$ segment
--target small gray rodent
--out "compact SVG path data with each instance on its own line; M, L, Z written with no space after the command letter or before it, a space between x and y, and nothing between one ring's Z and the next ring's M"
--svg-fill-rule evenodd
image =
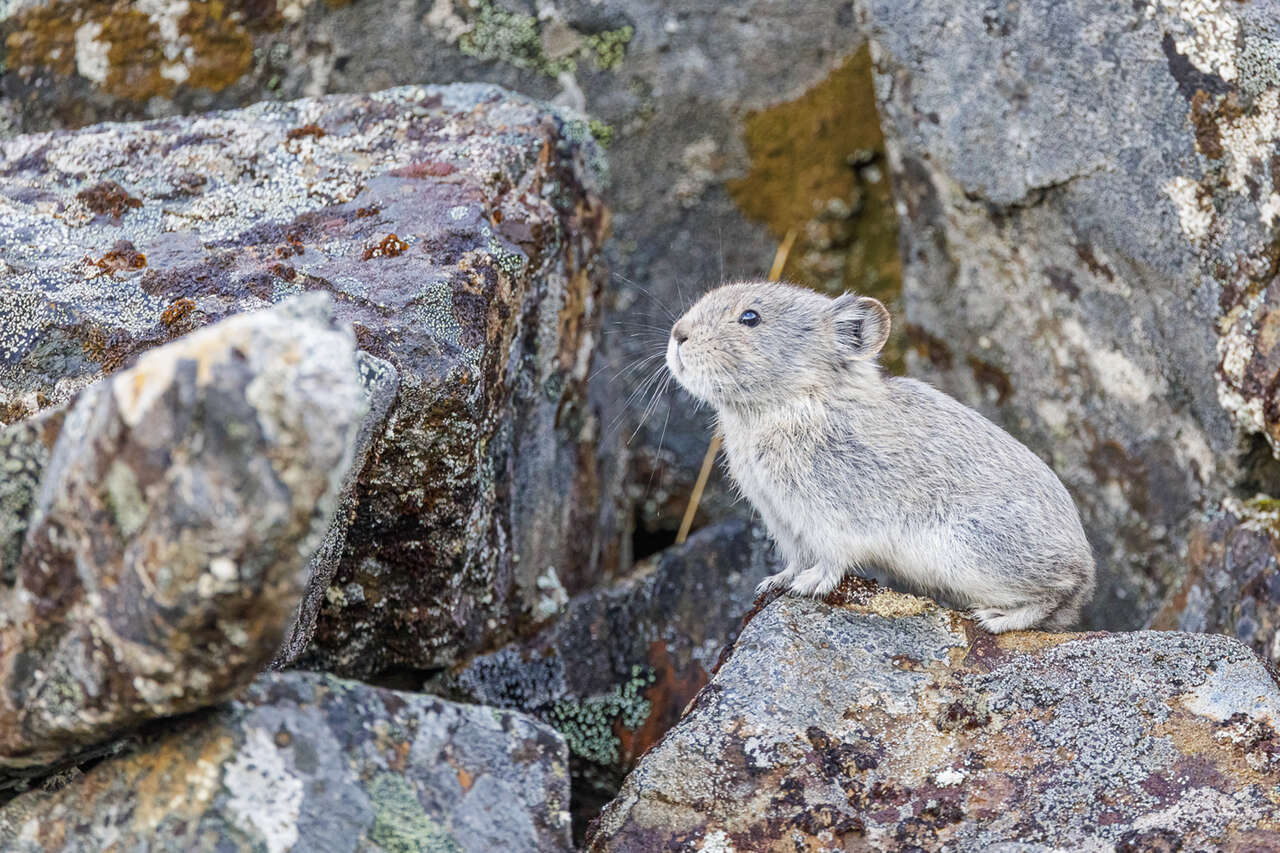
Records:
M683 387L716 410L731 476L762 517L786 560L786 569L761 583L759 591L781 586L801 595L825 596L849 570L879 567L904 584L940 595L970 610L982 626L993 633L1037 627L1062 630L1072 624L1095 589L1095 564L1073 500L1052 470L1026 447L978 413L921 381L884 376L875 360L891 329L889 314L878 300L847 294L834 299L793 285L761 282L724 285L706 294L673 326L666 353L667 367Z

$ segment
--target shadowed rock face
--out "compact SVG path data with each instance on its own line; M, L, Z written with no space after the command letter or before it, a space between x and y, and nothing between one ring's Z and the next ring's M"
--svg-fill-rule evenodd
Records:
M1275 347L1277 162L1280 45L1273 30L1280 3L1034 1L1009 5L867 0L859 5L878 73L877 88L898 198L903 212L904 305L916 348L908 369L981 408L1051 461L1077 499L1099 558L1099 589L1087 621L1097 627L1130 628L1142 626L1184 574L1182 555L1198 512L1246 480L1275 489L1274 478L1239 454L1238 434L1280 435L1274 396L1280 361Z
M1280 843L1280 742L1280 689L1259 660L1237 642L1220 636L1146 632L1127 634L986 634L958 615L923 600L848 580L826 603L791 597L778 598L747 624L728 659L677 726L644 758L593 828L588 849L622 851L673 849L791 850L794 843L853 850L996 849L1005 841L1029 850L1157 849L1162 840L1180 841L1188 849L1267 849Z
M9 803L0 817L0 840L5 851L97 851L113 847L159 851L317 851L350 853L357 850L557 853L570 850L565 743L551 729L519 713L452 703L419 694L401 693L315 674L286 673L261 676L240 699L212 712L181 721L152 736L141 749L74 776L57 792L30 792Z
M63 410L4 429L0 460L26 460L22 482L34 485L24 513L2 515L9 530L22 530L21 546L0 595L0 766L10 770L56 762L155 717L182 713L220 701L249 682L273 656L291 619L307 581L309 557L330 524L365 410L352 333L334 324L328 297L312 293L270 310L239 315L144 354L134 366L87 388Z
M0 146L0 417L10 420L65 399L78 388L162 342L223 316L272 304L298 291L321 290L333 294L338 317L354 327L358 345L399 372L399 390L359 478L342 560L324 594L308 665L371 674L389 666L434 667L472 649L509 638L545 615L550 590L579 591L590 577L597 542L586 526L598 499L592 442L597 430L585 396L602 271L597 254L607 223L598 196L604 165L584 123L489 86L454 86L259 105L244 111L14 138ZM295 636L286 655L294 658L302 644Z
M742 520L729 520L696 533L684 545L671 547L638 566L633 574L614 585L574 598L554 625L531 639L476 658L435 686L487 705L527 711L557 729L567 739L572 759L575 834L580 836L590 818L615 794L623 777L678 719L688 703L706 683L725 646L752 605L755 585L766 575L780 569L762 530Z
M1262 496L1247 500L1227 499L1224 504L1205 514L1204 519L1193 528L1187 548L1188 576L1153 619L1152 626L1158 629L1224 633L1238 638L1273 666L1280 664L1280 569L1276 556L1280 551L1280 502Z

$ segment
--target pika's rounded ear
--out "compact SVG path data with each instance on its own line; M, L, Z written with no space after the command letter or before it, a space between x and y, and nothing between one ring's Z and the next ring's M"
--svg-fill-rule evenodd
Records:
M831 302L826 310L832 318L837 344L848 358L863 360L875 357L882 349L889 335L891 324L889 313L883 304L874 298L845 293Z

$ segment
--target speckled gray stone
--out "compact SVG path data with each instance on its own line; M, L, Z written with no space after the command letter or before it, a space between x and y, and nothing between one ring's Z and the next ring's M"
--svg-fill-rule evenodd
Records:
M771 603L746 626L728 660L675 728L645 756L593 828L588 850L769 850L783 844L854 850L1148 850L1171 837L1188 849L1263 850L1280 843L1280 689L1260 660L1236 641L1219 636L1153 632L1061 635L1024 632L992 637L958 615L920 599L847 581L830 604L786 596Z
M602 527L615 533L600 560L609 571L630 569L630 526L665 536L675 529L711 432L709 417L674 392L663 396L646 424L630 442L640 409L622 405L646 378L641 371L618 372L662 344L670 313L725 276L763 276L782 236L742 211L729 188L753 168L744 130L752 113L804 96L864 45L851 0L747 0L730 5L694 0L373 0L229 0L215 13L176 15L169 4L138 6L128 0L24 0L0 7L0 42L10 41L0 100L0 136L114 120L157 118L331 92L363 92L419 82L485 81L543 100L584 110L608 144L613 180L608 199L619 237L606 248L615 276L604 298L613 307L600 352L612 364L592 381L598 404L608 409L601 425L601 478L608 482ZM716 471L704 499L713 519L742 510ZM835 122L843 126L875 124L874 110L852 107ZM861 202L819 185L812 202L858 207ZM848 152L833 154L837 171ZM845 260L839 246L828 254Z
M243 696L221 708L161 729L133 754L117 757L71 778L58 790L29 792L0 808L0 844L13 853L118 849L164 851L210 850L279 853L291 850L324 853L439 851L557 853L570 850L566 745L553 730L519 713L447 702L434 697L392 691L316 674L280 673L261 676Z

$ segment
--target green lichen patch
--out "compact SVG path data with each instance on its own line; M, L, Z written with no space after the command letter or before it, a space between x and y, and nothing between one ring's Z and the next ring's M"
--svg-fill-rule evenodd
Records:
M390 773L381 773L370 782L368 789L375 812L375 820L369 839L388 853L419 853L424 850L436 853L461 853L462 848L446 829L428 815L421 804L413 787L401 776Z
M554 77L560 74L576 72L581 62L590 61L600 70L613 71L621 65L635 30L629 25L592 34L582 34L558 21L547 27L534 16L499 8L488 0L472 0L468 22L468 30L459 36L458 47L464 54L481 59L499 61Z
M656 675L652 668L634 665L631 678L603 694L579 700L561 700L552 705L546 720L564 736L573 754L599 765L614 765L619 762L621 745L615 731L615 724L631 730L639 729L650 715L653 705L643 692L656 681Z
M625 56L627 47L634 35L634 28L628 25L615 29L585 36L583 41L599 69L608 71L617 70Z

